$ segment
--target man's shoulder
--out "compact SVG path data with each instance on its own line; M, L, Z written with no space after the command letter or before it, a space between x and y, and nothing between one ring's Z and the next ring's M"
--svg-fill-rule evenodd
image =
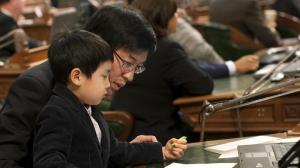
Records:
M53 85L53 74L52 72L48 61L45 62L41 64L31 68L26 71L21 75L17 78L16 82L25 80L30 79L30 80L39 82L43 84L44 85L49 86L49 87Z

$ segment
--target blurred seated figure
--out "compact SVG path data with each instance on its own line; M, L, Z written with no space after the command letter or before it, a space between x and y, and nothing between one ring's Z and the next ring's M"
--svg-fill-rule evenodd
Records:
M284 12L291 15L299 18L300 20L300 1L298 0L275 0L274 4L272 5L273 9L278 10L276 11Z
M23 0L0 0L0 9L1 7L0 16L0 37L4 36L13 30L18 29L17 20L21 17L23 6ZM0 49L0 54L1 52L0 58L3 57L8 57L14 54L15 52L15 48L13 43ZM37 47L41 45L41 42L28 38L28 42L29 48L32 48ZM4 50L6 51L1 51Z
M255 40L257 40L267 47L273 47L281 45L280 39L276 32L273 32L266 26L263 15L259 7L257 0L210 0L209 7L209 13L210 21L214 22L221 23L232 26L236 28Z
M14 29L5 35L0 37L0 54L1 56L8 55L14 50L15 52L20 54L26 52L24 51L28 49L28 44L27 37L25 33L22 29ZM1 58L6 58L4 57L0 57Z
M253 55L247 55L242 57L234 62L230 60L225 62L221 56L217 53L211 45L207 43L200 33L191 25L185 20L182 18L188 18L187 16L180 12L177 24L176 31L168 36L171 40L178 42L183 48L186 52L188 57L192 59L196 65L205 70L214 78L224 77L232 75L239 73L245 73L256 70L258 67L258 60L257 56ZM176 1L180 9L185 9L190 6L195 4L198 1L178 0ZM215 64L215 66L209 66L209 64Z

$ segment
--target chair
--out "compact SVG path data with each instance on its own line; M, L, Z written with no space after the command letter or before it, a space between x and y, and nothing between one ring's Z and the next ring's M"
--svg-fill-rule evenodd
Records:
M298 36L300 33L300 19L299 19L296 17L290 15L283 12L277 12L277 21L276 19L277 26L276 28L282 38L285 38L298 37Z
M133 121L134 121L133 117L130 113L123 111L103 111L102 113L109 126L110 129L115 135L119 140L126 141L128 138L132 130L133 125Z
M246 54L251 54L257 51L262 48L263 48L261 44L257 44L251 39L238 30L232 27L227 26L222 24L209 22L211 23L197 24L192 25L201 33L208 43L210 43L219 54L226 60L235 60Z
M13 54L12 51L16 51L14 52L18 54L25 52L24 51L28 49L28 44L27 37L25 33L22 29L15 29L4 35L5 36L0 37L0 48L2 52L1 53L5 55L7 57L12 56L9 54ZM7 51L5 50L8 49Z

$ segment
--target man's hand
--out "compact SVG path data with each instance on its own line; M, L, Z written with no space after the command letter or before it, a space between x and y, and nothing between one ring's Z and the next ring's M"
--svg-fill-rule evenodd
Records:
M181 158L184 154L187 148L187 140L184 138L177 139L173 138L166 143L165 148L164 146L162 150L163 154L164 160L173 160Z
M155 136L149 135L140 135L138 136L129 143L136 143L151 142L158 142Z
M254 55L248 55L244 56L234 62L235 64L237 73L245 73L251 71L255 71L259 66L259 64L258 57Z

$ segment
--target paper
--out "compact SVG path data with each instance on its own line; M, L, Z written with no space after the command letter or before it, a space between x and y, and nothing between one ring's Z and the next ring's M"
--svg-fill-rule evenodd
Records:
M219 159L232 158L238 157L238 151L236 150L231 150L227 152L225 152L218 157Z
M300 137L292 137L292 138L278 139L270 142L273 143L283 143L298 142L300 139Z
M169 165L164 168L232 168L237 164L235 163L219 163L203 164L183 164L177 163L173 163Z
M248 138L241 140L235 141L228 143L218 145L210 147L205 148L205 150L206 150L220 154L222 155L218 158L229 158L238 157L237 146L242 145L248 145L264 143L274 141L280 139L280 138L273 137L269 136L257 136L255 137Z

